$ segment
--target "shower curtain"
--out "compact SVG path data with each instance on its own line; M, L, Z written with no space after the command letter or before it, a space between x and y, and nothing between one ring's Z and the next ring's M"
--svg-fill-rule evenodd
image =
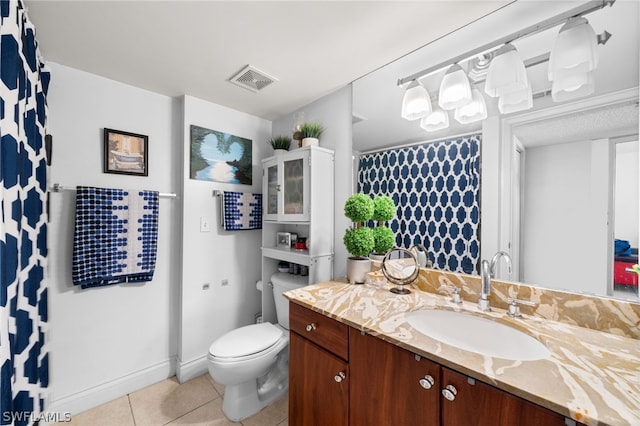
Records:
M480 252L480 150L481 134L460 137L361 155L358 172L358 191L370 195L390 195L398 206L396 217L388 224L396 234L396 246L408 248L414 244L423 244L434 267L454 272L472 274L477 272Z
M47 289L45 279L45 268L47 259L46 184L47 165L44 144L46 113L46 98L49 76L40 57L33 26L29 21L21 0L0 0L0 192L1 196L0 213L0 424L28 425L44 419L44 393L48 384L48 357L44 344L47 316Z

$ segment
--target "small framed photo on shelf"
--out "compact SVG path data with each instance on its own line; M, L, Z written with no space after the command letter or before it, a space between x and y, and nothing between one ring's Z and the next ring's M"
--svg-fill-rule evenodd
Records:
M287 232L277 232L277 247L280 248L286 248L290 249L291 247L291 233Z
M122 131L105 128L103 133L104 155L104 162L103 173L109 173L143 176L148 176L148 136Z

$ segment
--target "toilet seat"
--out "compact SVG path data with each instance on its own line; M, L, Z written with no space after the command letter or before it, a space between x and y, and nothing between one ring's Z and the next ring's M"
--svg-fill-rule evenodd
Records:
M260 324L253 324L235 329L225 334L212 343L209 349L209 356L219 362L234 362L243 361L262 356L274 349L281 349L278 343L284 340L288 341L287 335L281 327L270 323L262 323Z

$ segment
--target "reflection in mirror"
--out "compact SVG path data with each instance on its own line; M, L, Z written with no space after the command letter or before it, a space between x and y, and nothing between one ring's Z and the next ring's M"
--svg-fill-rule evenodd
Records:
M419 266L415 256L408 250L400 248L395 248L387 252L383 260L381 270L386 279L397 286L390 289L390 291L396 294L409 294L411 291L403 287L414 282L419 273Z
M630 182L637 182L638 154L616 154L619 143L631 142L638 133L638 82L640 10L638 2L617 2L585 16L597 34L607 31L613 35L605 45L598 45L599 63L592 75L595 90L591 96L554 103L545 60L538 63L530 60L548 53L558 33L559 26L513 42L526 64L534 64L526 68L533 96L533 107L529 110L500 115L498 99L484 95L488 112L487 120L464 125L454 120L454 111L447 111L450 128L428 132L416 121L407 121L400 116L404 89L396 86L398 80L433 66L571 9L580 3L531 1L513 3L440 39L358 80L353 82L353 147L358 158L380 157L380 163L368 172L372 194L386 194L391 183L418 189L417 197L397 200L399 210L407 209L423 218L435 212L420 205L434 192L437 176L427 185L425 175L412 180L408 151L420 146L424 148L463 138L476 138L480 150L478 207L481 218L473 232L478 240L477 255L470 258L471 270L465 270L461 262L437 262L439 255L431 244L439 230L421 226L420 221L399 217L397 244L405 248L414 243L423 243L435 268L476 274L479 260L489 258L497 251L507 251L514 260L514 276L529 284L573 291L637 299L637 284L625 284L618 273L623 263L637 262L633 249L638 247L638 190ZM479 77L492 59L480 55L460 64L472 77L472 87L484 92L484 77ZM438 88L446 68L418 80L431 95L432 105L437 106ZM615 239L629 241L632 256L621 257L614 252ZM398 171L393 171L381 160L395 150ZM619 229L618 225L634 221L636 226ZM442 220L442 226L451 229L452 221ZM397 160L401 150L406 154L402 162ZM496 278L507 279L504 269ZM443 252L452 252L452 246L448 243ZM547 189L537 186L546 179ZM534 139L539 143L534 147L529 142ZM559 233L573 228L572 234ZM617 161L623 155L625 166ZM614 194L615 190L624 191L624 195ZM557 163L565 168L551 168Z
M590 107L582 111L558 115L557 111L533 113L522 118L524 123L512 127L513 147L512 239L514 247L513 253L519 280L524 282L541 283L555 288L622 297L637 297L637 286L629 285L614 284L614 239L624 239L637 249L638 233L638 155L631 145L625 152L616 147L626 142L637 144L638 110L635 90L629 98L605 107ZM631 251L627 260L631 262Z

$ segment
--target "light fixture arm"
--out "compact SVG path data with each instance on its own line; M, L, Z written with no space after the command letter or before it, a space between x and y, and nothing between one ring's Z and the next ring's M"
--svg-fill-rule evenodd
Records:
M582 16L603 8L614 4L616 0L598 0L589 2L565 12L539 22L535 24L486 44L431 67L430 67L406 77L398 79L397 85L402 86L408 83L440 70L451 65L470 58L479 54L489 51L506 43L538 33L562 24L568 19L574 17ZM611 35L606 31L598 37L599 44L604 44Z

